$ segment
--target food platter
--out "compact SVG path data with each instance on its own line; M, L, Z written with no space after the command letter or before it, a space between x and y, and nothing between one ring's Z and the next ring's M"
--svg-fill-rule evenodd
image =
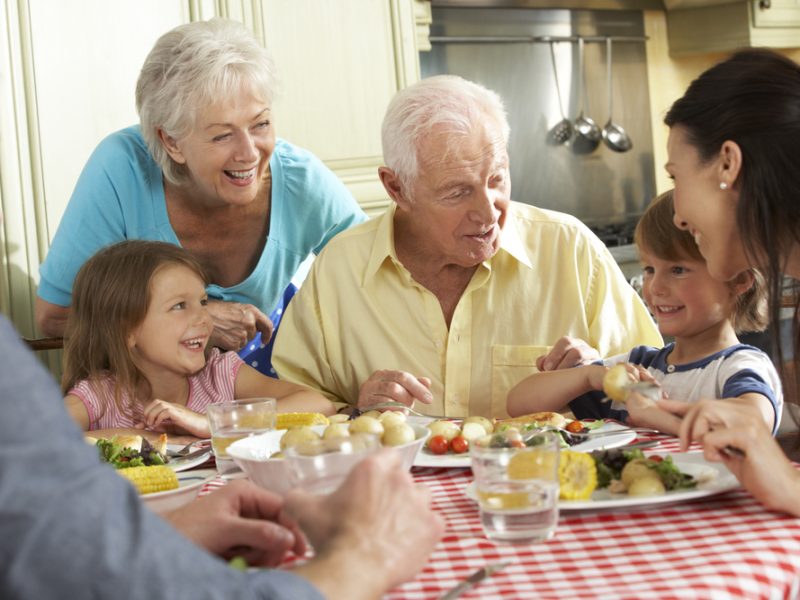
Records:
M174 457L169 459L168 465L176 472L182 472L204 464L210 457L213 451L209 443L204 452L200 454L187 459L182 457ZM177 451L185 447L180 444L167 444L168 450ZM193 446L191 452L203 448L202 444L198 442L197 447Z
M145 504L152 510L160 513L177 508L193 500L199 491L200 487L207 481L217 476L217 469L198 469L196 470L178 473L179 486L177 489L149 494L146 494L141 496Z
M636 433L627 429L624 425L612 422L608 422L596 429L592 429L593 433L603 433L617 431L621 433L613 435L603 435L570 447L570 449L581 452L588 452L596 450L615 448L629 444L636 439ZM432 454L424 448L419 451L414 462L414 467L440 467L444 468L455 467L470 467L470 459L469 454L456 454L450 453L442 455ZM418 417L409 417L410 422ZM432 421L427 418L426 423Z
M643 508L651 506L684 502L704 498L733 490L741 486L733 475L723 464L706 461L701 453L672 453L671 455L674 464L683 472L702 480L695 489L669 491L663 494L652 496L630 496L626 494L612 493L606 489L596 490L589 500L559 501L559 510L565 511L601 510L616 509ZM464 488L465 493L471 500L478 501L473 481ZM654 453L661 456L667 456L667 453Z

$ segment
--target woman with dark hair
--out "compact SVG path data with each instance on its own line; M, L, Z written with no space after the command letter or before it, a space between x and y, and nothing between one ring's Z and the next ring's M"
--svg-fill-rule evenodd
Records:
M772 322L778 324L784 275L800 280L800 93L800 66L771 50L743 50L703 73L672 106L664 121L670 128L667 169L674 182L675 225L692 233L712 275L726 282L748 268L759 268L766 275L770 291L770 311ZM750 492L768 507L800 516L800 471L796 471L762 422L748 407L723 401L703 401L694 405L662 400L662 407L684 416L680 434L684 446L691 440L702 441L707 459L723 461ZM797 326L799 307L794 307L794 357L800 357L800 333ZM784 358L780 347L776 344L781 365Z

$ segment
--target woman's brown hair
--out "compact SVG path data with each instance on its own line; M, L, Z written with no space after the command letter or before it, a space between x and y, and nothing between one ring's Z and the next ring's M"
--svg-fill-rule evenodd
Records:
M662 194L653 200L638 223L634 235L634 241L638 247L663 260L672 261L689 260L706 263L692 235L687 231L678 229L673 222L674 210L673 189ZM753 283L749 289L737 296L735 309L730 319L736 333L762 331L768 326L767 289L763 274L752 268Z
M149 384L136 364L127 342L129 335L142 323L149 307L151 282L157 272L169 264L185 266L195 273L207 284L207 277L199 262L186 249L167 243L154 241L130 240L112 245L100 250L81 267L74 281L71 307L66 329L63 362L62 392L66 393L81 380L101 378L111 373L116 377L114 399L107 399L120 405L122 390L127 391L132 402L136 391Z

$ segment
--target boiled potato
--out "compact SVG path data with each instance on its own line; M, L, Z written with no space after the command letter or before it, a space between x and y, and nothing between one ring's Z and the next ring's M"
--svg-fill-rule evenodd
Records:
M333 423L326 427L323 433L323 439L330 439L335 438L350 437L350 432L348 423Z
M491 420L485 417L481 416L469 416L464 421L464 426L470 423L476 423L482 426L485 431L485 434L492 434L494 431L494 426Z
M290 429L281 437L280 444L280 449L285 450L286 448L296 446L304 442L318 440L320 439L319 434L314 431L311 427L307 426L306 427L302 427Z
M350 422L349 427L350 433L367 433L376 435L380 438L384 432L384 426L378 419L365 414L357 418Z
M447 420L438 420L429 424L428 427L431 431L431 437L442 435L446 440L450 441L460 433L460 427L455 422Z
M385 430L397 424L402 424L406 423L406 414L396 411L386 411L380 414L379 420L384 426Z
M383 445L388 446L399 446L413 442L416 438L414 429L409 425L405 423L397 423L388 427L383 436L382 441Z
M655 475L654 471L648 467L648 461L645 459L635 459L628 462L623 468L621 474L621 481L628 489L636 479L646 477L650 477Z
M381 415L381 411L375 410L371 410L362 413L361 416L365 416L370 417L375 419L379 419Z
M346 423L349 419L349 415L345 414L335 414L328 417L328 421L332 424L337 423Z
M484 437L487 433L482 424L477 422L464 422L462 428L461 435L470 442Z
M655 473L651 471L651 475L638 478L634 480L628 488L628 495L633 496L642 496L659 495L665 493L665 488L663 483L659 477Z
M610 399L624 404L628 390L631 384L635 382L632 375L628 371L624 363L620 363L611 367L605 374L603 378L603 391Z

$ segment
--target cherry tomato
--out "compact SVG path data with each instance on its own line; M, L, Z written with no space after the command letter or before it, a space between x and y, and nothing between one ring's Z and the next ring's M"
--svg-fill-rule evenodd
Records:
M659 455L648 456L649 460L650 460L654 462L659 463L663 461L663 457Z
M469 441L460 434L452 439L450 443L452 451L457 454L461 454L467 452L469 449Z
M435 435L430 438L428 442L428 449L434 454L441 455L447 453L450 448L450 442L442 435Z
M570 432L575 433L579 433L583 431L584 427L581 421L577 420L574 420L566 425L565 429Z
M526 448L525 443L523 440L519 439L509 440L510 447L515 448Z

